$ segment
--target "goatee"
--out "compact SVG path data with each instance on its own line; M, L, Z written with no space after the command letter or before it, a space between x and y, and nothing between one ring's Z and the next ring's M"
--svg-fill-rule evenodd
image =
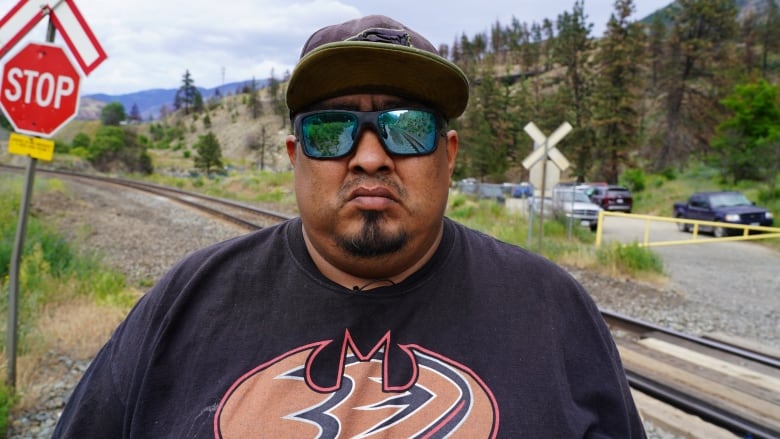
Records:
M340 236L336 238L338 246L353 256L364 258L371 258L386 255L396 252L404 247L408 240L407 234L402 231L394 234L388 233L383 231L381 226L384 219L383 213L375 211L362 211L363 219L363 225L360 231L352 236Z

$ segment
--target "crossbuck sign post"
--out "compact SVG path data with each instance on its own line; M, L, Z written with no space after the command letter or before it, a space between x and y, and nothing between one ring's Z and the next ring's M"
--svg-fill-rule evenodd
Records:
M555 175L549 183L553 185L559 181L560 171L567 169L570 165L569 161L554 146L573 129L567 121L560 125L548 138L533 122L529 122L523 129L534 141L535 150L523 160L522 165L529 170L531 176L530 180L533 185L540 188L540 212L538 246L541 250L543 230L544 201L547 190L548 174L551 170L555 170ZM547 169L550 161L556 167Z

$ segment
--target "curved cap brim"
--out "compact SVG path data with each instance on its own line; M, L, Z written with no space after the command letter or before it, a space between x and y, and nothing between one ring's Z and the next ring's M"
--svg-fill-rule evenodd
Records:
M383 93L400 96L426 104L440 111L450 120L462 115L468 102L469 86L467 77L457 66L444 58L429 52L411 47L361 41L345 41L325 44L306 54L299 62L291 76L287 92L287 104L292 115L315 103L334 97L359 93Z

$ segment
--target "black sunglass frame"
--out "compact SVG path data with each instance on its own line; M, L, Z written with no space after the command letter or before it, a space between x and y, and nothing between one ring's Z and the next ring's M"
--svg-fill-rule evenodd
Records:
M447 119L438 112L430 109L414 107L399 107L373 111L366 111L335 109L321 109L298 113L293 118L294 133L301 146L302 151L307 157L318 160L327 160L338 159L348 156L353 153L363 131L367 128L371 128L376 134L384 150L391 156L412 157L430 155L438 149L439 136L446 137ZM395 111L418 111L428 113L433 116L435 125L435 142L432 148L428 151L409 153L401 153L393 151L385 142L384 136L380 134L379 121L379 115ZM348 149L338 155L324 156L311 154L305 143L303 131L303 120L307 117L319 114L346 114L356 117L358 122L352 137L352 143Z

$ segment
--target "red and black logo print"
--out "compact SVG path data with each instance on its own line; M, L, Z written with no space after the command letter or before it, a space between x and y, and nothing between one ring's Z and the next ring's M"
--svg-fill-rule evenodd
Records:
M348 330L340 346L333 346L334 340L321 341L300 347L259 366L239 378L225 394L216 412L214 430L215 438L381 438L496 438L498 429L498 408L493 394L480 378L467 367L415 344L395 345L407 356L412 368L408 382L390 384L392 372L388 358L392 346L389 332L367 352L361 352ZM318 384L314 374L318 358L328 347L340 349L339 373L331 385Z

